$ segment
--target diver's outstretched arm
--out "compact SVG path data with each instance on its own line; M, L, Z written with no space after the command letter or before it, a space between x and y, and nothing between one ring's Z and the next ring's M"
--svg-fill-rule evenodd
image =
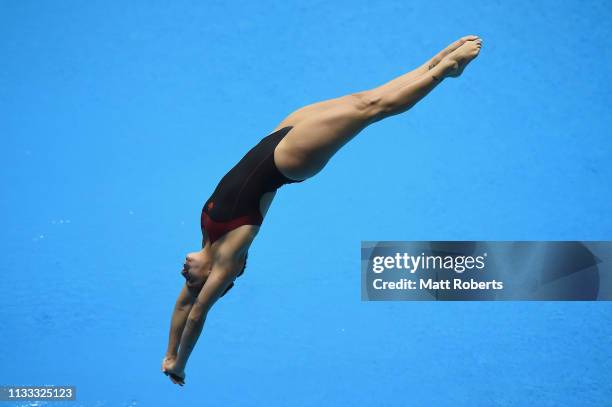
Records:
M187 282L183 287L176 301L172 316L167 350L164 361L176 359L180 341L188 316L197 297L198 293L188 287Z
M208 312L214 304L222 295L235 278L242 265L241 258L236 260L230 258L216 263L198 295L190 310L183 327L177 354L175 360L167 362L164 366L164 372L172 375L171 377L175 383L183 385L185 376L184 370L192 351L203 329Z

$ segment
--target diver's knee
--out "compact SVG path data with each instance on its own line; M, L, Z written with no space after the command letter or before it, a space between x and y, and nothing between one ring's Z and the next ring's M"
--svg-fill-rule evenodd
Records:
M354 108L360 117L366 120L372 120L384 115L385 111L389 109L382 96L379 95L372 91L365 91L356 93L350 95Z

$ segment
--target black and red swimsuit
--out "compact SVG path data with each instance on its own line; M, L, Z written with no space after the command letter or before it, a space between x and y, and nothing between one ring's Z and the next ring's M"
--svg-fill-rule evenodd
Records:
M278 130L265 137L256 145L223 177L210 197L205 203L201 215L201 224L202 234L206 233L211 244L230 231L244 225L262 225L263 219L260 210L260 199L266 192L273 192L285 184L300 182L287 177L279 171L274 161L274 150L279 143L292 128L292 125Z

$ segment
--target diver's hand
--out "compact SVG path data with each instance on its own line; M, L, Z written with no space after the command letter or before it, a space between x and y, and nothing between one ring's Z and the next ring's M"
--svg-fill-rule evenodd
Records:
M168 376L173 383L182 386L185 384L185 375L184 370L176 368L176 362L174 358L165 357L162 362L162 369L161 367L162 372Z

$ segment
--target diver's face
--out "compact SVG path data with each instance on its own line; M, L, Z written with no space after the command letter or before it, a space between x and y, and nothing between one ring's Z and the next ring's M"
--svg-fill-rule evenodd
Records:
M209 260L203 251L188 253L185 259L181 273L189 286L199 286L203 285L210 272L210 266L211 264Z

